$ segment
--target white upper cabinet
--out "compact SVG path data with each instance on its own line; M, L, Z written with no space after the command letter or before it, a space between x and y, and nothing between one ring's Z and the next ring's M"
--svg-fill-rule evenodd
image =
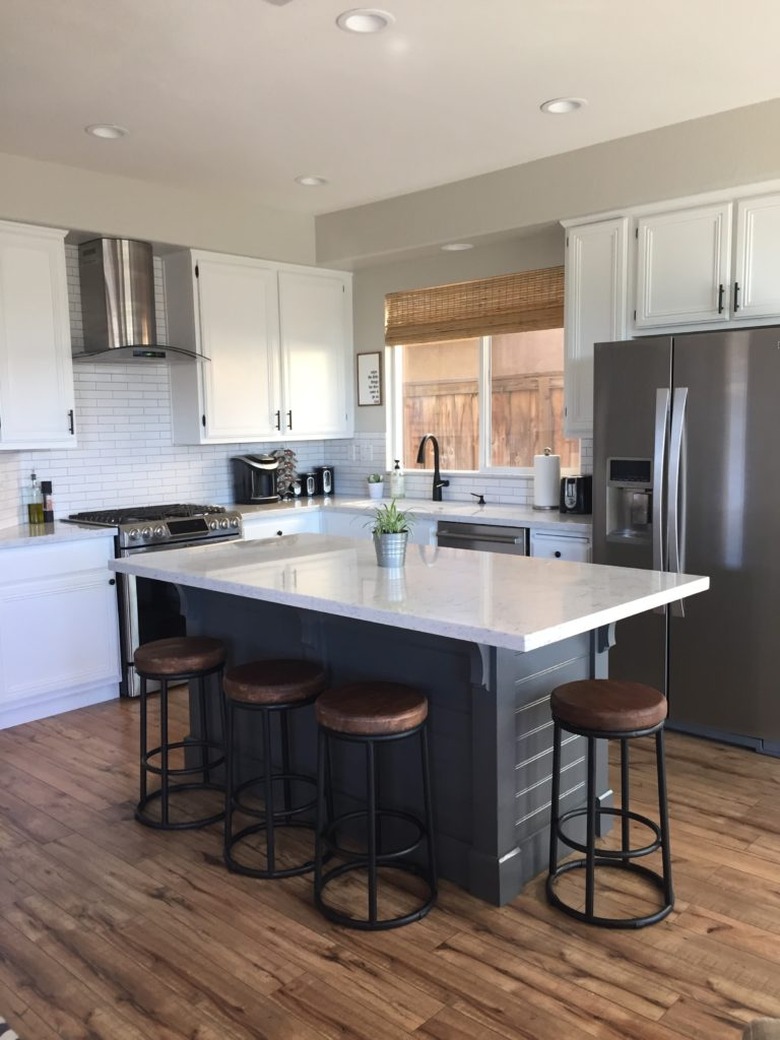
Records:
M621 339L626 335L628 219L623 217L591 223L568 226L566 232L564 327L565 357L565 432L568 437L591 436L593 419L593 349L596 342Z
M736 234L735 277L730 300L733 318L737 320L751 320L780 317L780 193L739 200L736 209Z
M732 210L731 202L717 204L638 217L636 228L637 247L635 327L639 329L721 321L728 317Z
M287 269L279 271L280 330L282 375L283 425L291 436L339 437L351 433L351 403L352 331L351 276L341 273Z
M351 274L305 268L202 252L174 253L164 261L170 342L191 347L206 355L210 361L178 363L170 369L175 443L225 443L348 436L352 431L351 369L352 359Z
M46 448L75 445L74 426L74 396L64 244L65 231L0 222L0 449Z

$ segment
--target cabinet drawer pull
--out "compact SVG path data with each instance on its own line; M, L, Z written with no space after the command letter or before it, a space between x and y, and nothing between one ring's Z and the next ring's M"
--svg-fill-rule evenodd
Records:
M74 410L70 409L68 412L69 428L69 433L73 436L75 432L74 425Z
M739 308L739 296L740 288L739 283L735 281L734 286L734 296L733 309L735 313Z
M277 431L281 431L281 413L278 409L275 413L276 418L275 427Z
M719 284L718 301L718 314L722 313L724 308L723 306L724 288L723 284Z
M109 578L109 585L114 586L116 583L116 579L111 578L110 580Z
M288 427L289 431L293 429L292 413L291 409L287 411Z

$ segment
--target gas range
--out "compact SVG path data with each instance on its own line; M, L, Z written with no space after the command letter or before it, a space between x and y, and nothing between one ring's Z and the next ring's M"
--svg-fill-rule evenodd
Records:
M114 527L118 528L117 547L122 555L152 547L198 544L200 541L242 537L241 513L221 506L176 503L150 506L119 508L79 512L69 516L69 521L101 527Z

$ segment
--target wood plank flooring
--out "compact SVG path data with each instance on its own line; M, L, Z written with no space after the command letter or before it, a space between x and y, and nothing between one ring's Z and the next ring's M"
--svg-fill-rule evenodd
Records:
M535 879L511 905L495 909L444 883L438 907L423 921L393 932L368 934L333 927L312 909L309 877L269 882L229 874L222 865L220 825L194 832L160 833L136 824L138 703L122 700L0 732L0 1010L25 1040L258 1040L516 1040L737 1040L745 1022L763 1015L780 1017L780 760L671 733L667 735L676 907L667 921L635 933L583 926L547 907L542 878ZM651 750L641 746L635 756L637 809L655 816ZM602 898L622 908L641 895L623 880ZM185 727L184 690L173 695L179 728Z

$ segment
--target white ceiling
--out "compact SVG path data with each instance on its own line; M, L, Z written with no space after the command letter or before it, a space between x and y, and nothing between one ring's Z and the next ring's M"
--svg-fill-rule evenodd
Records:
M337 14L351 6L349 0L291 0L280 7L267 0L0 0L0 151L107 173L203 190L245 194L272 208L315 214L334 211L516 165L569 150L780 96L780 0L379 0L396 20L388 30L376 36L345 34L334 25ZM545 116L538 111L541 101L569 94L589 99L585 109L565 117ZM85 125L106 122L126 126L131 135L116 141L100 141L84 133ZM301 174L317 174L329 180L327 187L306 190L293 182Z

